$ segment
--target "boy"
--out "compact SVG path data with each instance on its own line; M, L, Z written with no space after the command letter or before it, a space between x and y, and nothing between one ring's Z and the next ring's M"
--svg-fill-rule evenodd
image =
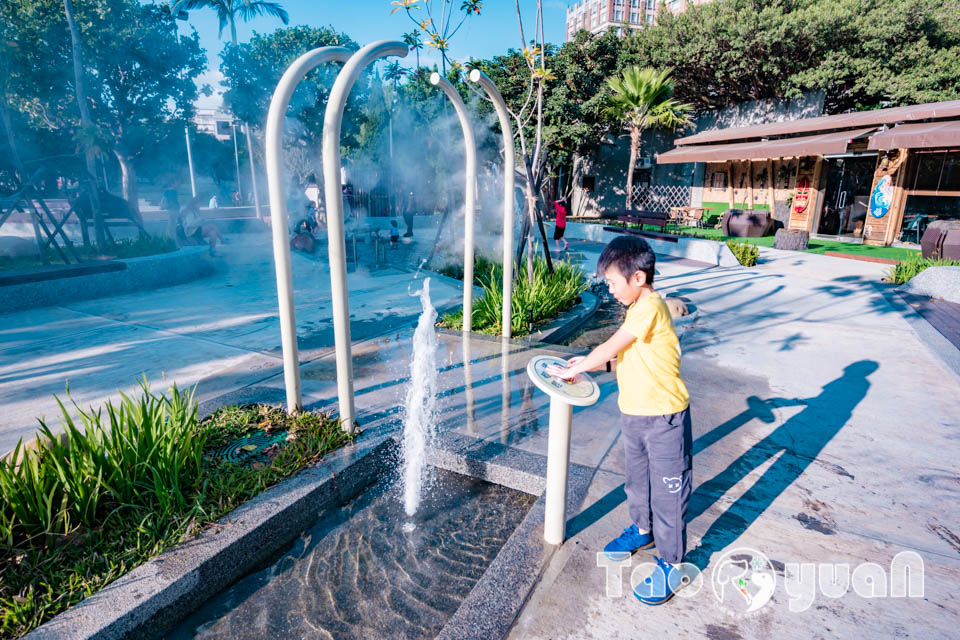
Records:
M656 544L660 557L654 557L658 569L634 590L634 595L645 604L655 605L665 603L684 583L681 566L686 544L685 518L691 490L692 463L691 448L692 442L688 392L680 376L680 347L669 312L663 300L653 289L655 255L646 241L635 236L622 236L605 246L598 262L597 272L605 277L611 294L628 308L624 323L612 337L585 356L570 358L567 368L550 367L547 372L569 380L582 372L610 368L610 360L615 358L621 416L621 429L626 457L625 487L632 524L603 549L608 558L625 561L635 551L649 548Z

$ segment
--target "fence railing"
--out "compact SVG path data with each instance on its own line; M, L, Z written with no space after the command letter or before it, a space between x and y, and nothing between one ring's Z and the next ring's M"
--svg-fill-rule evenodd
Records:
M667 213L671 207L684 206L689 206L691 202L692 190L691 186L665 185L634 185L632 201L634 208L639 209Z

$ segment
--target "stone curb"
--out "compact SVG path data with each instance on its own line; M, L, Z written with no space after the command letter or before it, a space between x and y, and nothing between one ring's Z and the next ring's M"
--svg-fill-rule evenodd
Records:
M546 326L523 338L531 341L551 344L561 342L579 329L595 314L601 303L600 297L589 291L585 291L580 294L581 302L569 310L561 314Z
M39 282L5 286L1 289L4 301L3 314L29 309L170 286L195 280L210 274L214 270L206 247L186 247L174 252L114 261L126 266L119 270Z

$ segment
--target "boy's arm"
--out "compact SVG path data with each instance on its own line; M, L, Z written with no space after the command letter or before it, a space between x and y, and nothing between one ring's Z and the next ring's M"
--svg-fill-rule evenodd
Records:
M636 336L620 327L614 335L580 360L573 363L568 368L554 367L547 367L547 373L566 379L570 379L583 372L605 368L605 364L616 357L620 353L625 350L636 340Z

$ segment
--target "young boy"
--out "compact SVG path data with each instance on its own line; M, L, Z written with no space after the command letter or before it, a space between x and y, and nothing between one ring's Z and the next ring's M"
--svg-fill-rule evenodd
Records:
M608 558L625 560L635 551L656 545L660 557L654 557L658 567L648 579L635 588L634 595L643 603L653 605L665 603L684 584L681 563L685 552L686 542L685 518L691 491L692 461L691 448L692 442L688 392L680 376L680 347L668 309L653 287L655 255L646 241L635 236L623 236L615 239L605 247L598 261L597 273L604 276L610 292L621 303L628 307L624 323L612 337L585 356L570 358L567 368L557 367L547 369L552 374L569 380L582 372L610 368L610 360L615 358L621 416L621 430L626 456L625 488L632 524L603 549Z

